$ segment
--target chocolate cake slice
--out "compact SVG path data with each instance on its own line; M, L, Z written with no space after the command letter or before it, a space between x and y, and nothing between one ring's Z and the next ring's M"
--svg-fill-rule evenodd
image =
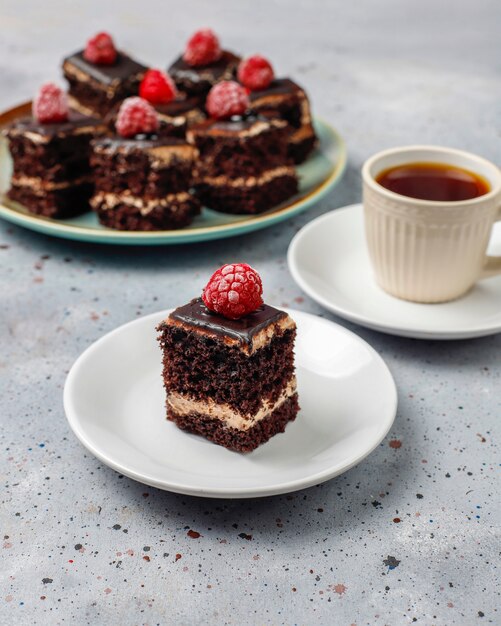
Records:
M95 183L95 193L90 201L101 223L107 227L124 230L141 230L148 231L180 228L188 225L200 211L199 201L189 192L191 186L193 165L196 157L196 150L182 139L151 134L126 138L118 136L102 138L92 143L91 163L94 169Z
M89 201L93 191L93 180L90 164L90 143L92 139L104 135L107 130L105 126L100 120L86 116L76 111L69 111L67 120L59 122L43 123L32 117L18 119L3 131L8 140L13 163L11 186L7 194L9 198L20 203L33 213L52 218L64 218L74 216L90 209Z
M137 95L140 83L147 69L144 65L134 60L122 51L117 51L115 61L111 64L99 64L88 61L84 55L84 51L80 51L64 59L62 68L64 76L69 84L69 92L71 105L84 113L103 117L118 103L130 96Z
M189 129L187 136L188 141L198 149L200 155L195 172L195 186L196 192L202 203L216 211L239 214L257 214L276 206L295 194L298 188L296 173L291 160L287 155L288 145L288 126L284 120L274 119L252 116L235 116L227 120L209 119Z
M205 65L197 66L188 65L181 55L169 68L168 72L181 92L185 92L189 96L196 96L204 100L209 91L215 84L224 80L230 80L235 77L238 65L240 61L240 57L228 51L222 51L220 57L216 60Z
M289 154L296 164L304 161L317 144L317 138L313 127L309 102L305 91L293 81L287 78L274 79L268 87L264 89L250 92L249 97L252 111L272 118L276 117L285 120L289 125Z
M174 311L158 326L159 340L163 353L163 379L167 395L166 406L168 419L176 423L180 428L203 436L215 443L238 452L251 451L285 429L287 423L295 419L298 409L293 348L296 331L295 323L288 314L265 304L238 319L229 319L221 314L210 311L201 299L196 299Z

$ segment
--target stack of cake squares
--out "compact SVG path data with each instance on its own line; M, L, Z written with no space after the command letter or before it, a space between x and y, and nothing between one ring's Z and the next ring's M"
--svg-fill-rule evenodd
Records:
M223 213L255 215L276 207L298 192L298 178L294 166L307 158L316 145L308 99L303 89L289 79L276 79L270 63L258 55L244 59L230 51L221 48L218 37L210 29L201 29L190 38L182 55L170 65L168 73L149 68L117 47L109 34L101 33L90 39L84 49L66 57L62 63L63 74L68 83L68 97L54 84L45 85L37 97L47 109L34 106L32 117L17 120L5 131L13 160L13 173L8 197L34 213L53 218L68 218L93 209L104 227L126 230L160 230L187 227L200 212L201 204ZM236 92L239 106L233 105Z

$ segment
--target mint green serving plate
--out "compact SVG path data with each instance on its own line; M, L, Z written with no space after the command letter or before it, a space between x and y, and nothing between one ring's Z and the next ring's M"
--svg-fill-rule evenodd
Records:
M8 188L11 169L11 161L6 142L2 137L0 148L0 217L10 222L44 234L68 239L98 243L125 245L167 245L198 242L226 238L258 230L285 220L310 208L328 193L341 178L346 164L346 148L343 140L333 127L316 117L314 123L319 139L319 146L306 162L297 168L300 184L300 190L298 194L284 203L266 212L256 216L234 216L203 208L201 215L196 218L190 226L179 230L169 230L149 232L135 231L119 231L106 228L100 225L94 212L74 218L58 220L36 216L19 204L6 199L4 195ZM29 112L30 103L25 103L0 115L0 127Z

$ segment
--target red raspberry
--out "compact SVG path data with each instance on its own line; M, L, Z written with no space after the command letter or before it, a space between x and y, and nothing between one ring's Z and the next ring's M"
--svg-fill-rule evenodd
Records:
M223 81L213 86L207 97L206 104L206 109L210 116L219 119L226 119L236 115L243 115L250 106L249 98L246 89L234 81Z
M115 63L117 56L117 52L112 38L107 32L101 32L96 35L87 42L83 55L85 59L91 63L99 65L111 65Z
M258 309L263 303L262 294L263 290L261 278L257 272L246 263L224 265L213 274L203 291L202 298L207 308L230 319L238 319Z
M67 120L69 115L69 109L66 95L58 86L51 82L43 84L33 102L32 109L33 115L40 123L52 123L63 122Z
M177 94L175 85L170 77L163 72L157 69L149 69L145 74L139 88L139 96L144 99L153 104L166 104L175 98Z
M219 40L215 33L210 29L207 28L196 31L188 41L183 55L183 59L189 66L203 66L212 63L220 58L222 52L220 47Z
M115 125L117 131L121 136L126 138L141 134L148 134L153 133L158 130L159 122L157 114L154 108L145 100L139 97L131 97L124 100L120 107Z
M246 87L252 91L266 89L274 79L274 73L273 68L267 59L259 55L254 55L245 59L239 64L238 71L238 80Z

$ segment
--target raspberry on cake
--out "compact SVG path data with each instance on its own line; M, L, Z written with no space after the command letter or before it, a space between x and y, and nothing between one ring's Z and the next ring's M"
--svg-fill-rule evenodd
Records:
M103 117L118 103L130 96L137 95L140 83L147 68L134 60L122 51L116 49L112 38L106 33L100 33L87 42L86 48L64 59L63 64L63 73L69 84L69 91L72 106L84 113L98 115Z
M256 89L251 88L249 95L251 111L273 118L284 119L289 125L289 154L296 164L302 163L316 146L317 138L313 127L309 101L305 92L298 84L286 78L272 80L267 87ZM244 80L249 70L244 68L238 73L243 75Z
M160 70L156 69L148 69L141 82L139 89L139 96L152 104L166 104L173 100L177 94L177 90L171 78L166 74Z
M239 64L237 76L239 81L248 89L252 91L266 89L274 79L274 71L269 61L265 58L259 55L254 55L245 59Z
M89 40L83 54L84 58L91 63L98 65L112 65L116 62L117 56L117 52L113 40L109 34L105 32L101 32Z
M89 210L89 201L93 191L93 180L89 160L91 140L106 133L106 128L100 120L83 115L68 108L66 94L53 83L44 84L33 101L33 117L19 118L3 131L8 140L13 163L13 169L10 188L6 195L11 199L20 203L33 213L52 218L62 218L74 216Z
M205 28L194 33L188 41L183 56L183 60L189 65L193 67L202 66L215 62L220 58L222 53L218 37L211 29Z
M245 263L223 266L213 274L202 293L202 299L209 310L221 314L230 319L238 319L256 310L263 304L262 295L263 290L261 279L258 273Z
M158 135L159 121L156 112L149 103L137 96L123 101L117 116L116 128L118 135L93 141L91 161L95 178L95 193L90 201L102 224L114 229L147 231L180 228L188 225L200 211L200 203L188 192L191 186L193 166L197 151L182 139Z
M245 114L247 99L241 86L233 82L217 84L209 94L207 101L209 111L223 119L209 119L188 129L187 140L198 149L199 155L195 171L195 191L204 205L221 212L240 214L256 214L268 210L297 193L297 179L292 162L287 154L288 124L283 120Z
M139 97L130 97L123 102L118 112L116 123L116 129L119 135L126 138L134 137L139 134L153 134L157 132L159 127L159 119L154 109L143 99Z
M36 95L32 104L32 111L33 117L37 119L40 123L54 123L67 121L69 116L69 110L67 96L58 86L53 83L45 83Z
M211 29L202 29L193 34L187 43L184 53L170 67L168 72L175 82L178 89L190 96L197 96L203 101L211 88L217 83L223 80L230 80L235 77L240 58L231 52L221 49L217 35Z
M243 116L249 108L249 99L246 90L235 81L222 81L213 87L209 93L206 102L206 109L209 115L216 119L227 119L233 116Z
M261 279L255 270L242 262L221 267L211 278L204 291L203 299L195 299L173 311L158 327L159 341L163 354L163 379L167 397L166 402L167 418L180 428L205 437L211 441L233 451L246 452L252 451L275 435L284 432L287 423L295 419L299 410L293 353L296 325L287 313L262 303ZM205 304L214 305L213 294L220 290L226 296L221 298L216 296L219 312L209 309ZM237 312L234 306L235 300L241 306Z
M185 137L188 127L205 119L205 115L200 105L199 97L187 97L185 93L178 92L171 78L161 70L149 69L146 73L140 85L139 92L140 96L148 101L155 108L160 122L159 135Z

